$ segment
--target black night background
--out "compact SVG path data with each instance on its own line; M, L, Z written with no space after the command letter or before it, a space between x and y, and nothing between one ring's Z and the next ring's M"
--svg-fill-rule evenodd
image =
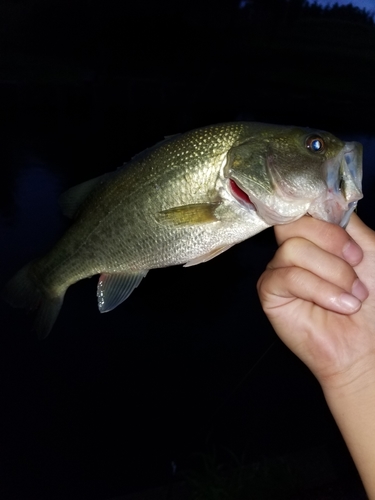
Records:
M313 375L277 338L261 309L254 285L277 248L271 228L205 264L187 269L180 267L152 270L127 301L109 314L98 314L95 277L70 287L54 329L48 338L40 343L32 329L32 317L1 302L0 373L0 498L5 500L90 499L295 499L366 499L349 454ZM353 6L326 8L300 0L180 0L142 1L80 0L1 0L0 5L0 195L0 270L3 284L24 264L46 252L69 224L58 207L58 197L65 189L118 167L139 152L167 136L208 124L241 120L300 125L327 130L344 139L361 141L364 147L364 197L357 210L366 223L375 229L375 24L370 14Z

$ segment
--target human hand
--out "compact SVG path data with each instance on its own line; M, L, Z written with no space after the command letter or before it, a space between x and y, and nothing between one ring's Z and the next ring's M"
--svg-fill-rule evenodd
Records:
M313 372L325 390L345 386L366 377L370 371L372 381L375 371L375 233L353 213L346 231L338 226L307 217L290 224L275 227L276 238L280 247L258 282L258 292L264 310L279 337Z

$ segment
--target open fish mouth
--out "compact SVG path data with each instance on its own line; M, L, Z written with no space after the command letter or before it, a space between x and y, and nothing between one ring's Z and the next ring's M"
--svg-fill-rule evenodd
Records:
M347 226L351 215L356 208L358 201L363 198L362 187L362 148L361 144L354 142L347 142L341 152L335 158L328 160L324 166L327 188L324 195L315 200L311 205L307 213L316 218L337 224L344 228Z

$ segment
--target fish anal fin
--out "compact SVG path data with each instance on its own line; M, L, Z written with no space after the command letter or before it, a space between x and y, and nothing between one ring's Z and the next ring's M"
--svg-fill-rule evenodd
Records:
M180 226L186 226L204 224L218 222L219 219L216 217L215 212L219 205L219 203L200 203L198 204L190 204L171 208L158 213L156 219L159 223Z
M138 273L118 273L108 274L104 273L100 276L97 287L98 308L101 313L108 312L112 310L128 298L133 291L147 274L148 270L145 270Z
M208 261L214 258L227 250L233 246L233 244L228 244L230 245L225 245L217 248L208 253L195 258L185 264L183 267L189 267L203 263Z

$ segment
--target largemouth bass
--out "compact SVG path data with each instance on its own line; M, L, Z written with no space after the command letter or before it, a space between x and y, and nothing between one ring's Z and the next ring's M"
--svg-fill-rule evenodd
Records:
M302 128L243 122L235 122L204 127L179 135L171 137L138 155L120 169L72 188L62 196L61 203L64 213L75 220L61 239L47 255L25 266L4 287L3 296L13 306L37 310L35 327L41 339L48 335L58 315L67 288L78 280L100 274L97 291L99 312L110 311L126 299L151 269L180 264L191 266L210 260L234 245L273 225L289 223L307 214L329 222L345 225L362 194L362 148L359 143L342 141L329 133Z

